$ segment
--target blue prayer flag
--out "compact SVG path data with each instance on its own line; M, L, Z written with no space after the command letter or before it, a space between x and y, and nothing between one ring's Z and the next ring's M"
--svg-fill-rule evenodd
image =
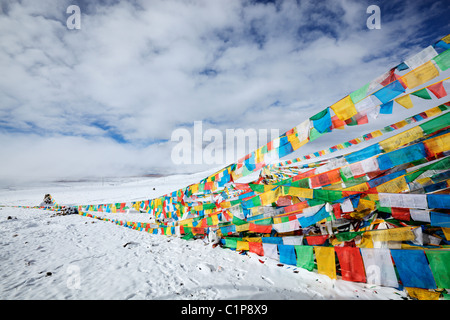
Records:
M427 289L436 289L436 284L430 268L424 251L420 250L394 249L391 249L391 254L393 258L403 286Z
M296 258L295 249L294 245L286 245L278 244L278 250L280 254L280 262L285 264L292 265L296 266L297 262Z
M402 93L405 92L405 88L403 86L398 80L395 81L387 85L378 91L373 94L384 104L388 102L396 97Z

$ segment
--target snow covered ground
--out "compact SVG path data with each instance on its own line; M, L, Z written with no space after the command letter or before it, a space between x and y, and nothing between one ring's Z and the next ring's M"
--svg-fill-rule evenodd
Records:
M206 244L202 240L186 241L178 238L154 235L79 215L55 216L53 212L33 209L0 207L0 299L191 299L243 299L401 299L406 297L405 293L396 289L330 279L323 275L290 266L278 266L276 261L250 253L246 255ZM50 193L59 204L89 204L128 201L153 198L200 180L206 173L192 175L157 178L122 178L91 182L68 182L50 183L43 186L19 187L0 190L0 205L39 205L45 193ZM133 213L107 214L112 218L130 221L148 221L148 215Z

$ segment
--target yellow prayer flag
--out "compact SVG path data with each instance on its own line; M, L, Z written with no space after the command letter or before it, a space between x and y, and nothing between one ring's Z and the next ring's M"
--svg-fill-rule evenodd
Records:
M246 224L238 225L236 225L236 232L242 232L250 230L249 229L249 225L251 224L247 223Z
M314 248L317 264L318 269L318 273L326 275L332 279L337 279L336 273L335 256L335 252L334 247L326 247L314 246Z
M435 107L426 111L425 112L428 117L432 117L436 115L441 113L443 111L438 107L439 106Z
M450 228L448 228L442 227L443 232L445 236L446 240L450 240Z
M405 176L401 176L399 177L394 179L380 185L376 187L376 189L378 193L400 193L404 191L409 190L408 185L405 179Z
M414 240L415 236L410 227L402 227L398 228L390 229L376 230L370 231L370 235L371 235L373 241L379 241L383 242L388 241L407 241Z
M260 194L261 204L264 205L268 205L272 203L277 201L279 196L280 196L280 189L275 189L277 190L273 190Z
M436 77L439 76L439 72L434 65L432 61L428 61L417 68L413 70L402 76L402 80L406 83L407 87L411 89L416 87L422 84L427 82Z
M421 127L417 126L401 133L391 137L379 142L379 144L383 149L386 152L390 152L395 150L399 147L423 137L423 131Z
M192 194L193 194L197 193L199 188L198 184L195 184L190 187L190 188L192 192Z
M366 191L370 189L370 186L365 182L358 184L353 186L342 189L342 191L353 191L362 192Z
M424 141L424 145L426 146L428 150L436 154L449 150L450 142L450 133L447 133L447 134L440 136Z
M245 241L237 241L236 250L237 251L241 251L243 250L248 251L249 249L249 243Z
M443 38L442 37L442 41L447 42L445 43L450 43L450 34L449 34Z
M260 237L243 237L242 239L248 242L262 243L262 238Z
M223 208L230 208L231 206L231 202L229 201L223 201L220 203L220 207Z
M313 197L313 189L304 188L294 187L284 187L283 185L282 189L283 195L287 195L299 197L303 198L312 199Z
M410 296L419 300L439 300L440 294L440 292L430 291L428 289L405 287L409 295Z
M347 96L331 106L330 108L331 108L340 120L346 120L357 114L357 111L352 100L351 99L349 95Z
M213 225L218 225L219 223L218 215L216 214L211 216Z
M291 145L293 149L293 150L297 150L298 149L302 146L309 142L309 139L304 139L306 140L300 141L297 137L297 139L291 141Z
M413 103L412 102L409 94L408 94L394 100L396 101L396 102L407 109L409 109L413 107Z
M359 201L358 206L355 210L361 212L359 211L367 210L367 209L371 210L371 211L375 209L376 205L377 204L373 201L367 200L361 198Z
M363 233L361 237L361 240L358 244L357 242L357 247L362 248L374 248L372 238L370 234L371 233L366 232L364 233Z
M431 184L433 184L433 180L429 177L424 177L426 178L416 179L415 182L423 186Z
M380 136L384 134L379 130L375 130L377 131L371 132L372 138L375 138Z

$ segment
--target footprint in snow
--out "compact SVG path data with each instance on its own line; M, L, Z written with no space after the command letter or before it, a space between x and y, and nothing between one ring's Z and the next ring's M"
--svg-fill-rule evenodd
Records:
M139 246L139 243L135 242L128 242L122 246L125 248L126 247L131 248Z
M214 266L211 265L206 263L200 263L196 265L197 269L203 272L209 273L213 271L214 270Z

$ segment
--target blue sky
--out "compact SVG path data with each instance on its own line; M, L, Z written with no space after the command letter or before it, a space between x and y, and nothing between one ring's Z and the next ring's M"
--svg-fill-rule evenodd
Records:
M0 179L6 181L126 175L160 172L191 172L208 168L208 166L176 166L170 161L171 134L176 128L185 127L191 130L195 120L204 120L204 128L215 128L224 132L229 128L279 129L281 133L296 125L389 69L449 33L447 1L243 1L239 0L147 1L82 1L70 0L62 1L2 0L0 18L0 67L3 75L0 82L0 142L7 157L0 158ZM69 30L66 26L66 8L72 4L80 5L81 13L81 30ZM381 10L381 30L368 30L366 8L372 4L379 5ZM55 153L68 156L63 162Z

